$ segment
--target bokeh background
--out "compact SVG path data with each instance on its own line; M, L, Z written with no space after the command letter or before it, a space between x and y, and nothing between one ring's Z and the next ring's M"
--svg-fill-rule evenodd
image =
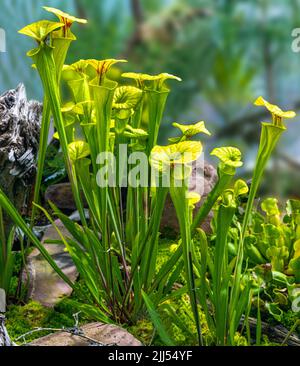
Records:
M73 44L68 60L69 64L81 58L125 58L130 62L121 69L153 73L170 72L183 78L183 83L172 82L172 89L162 127L161 143L166 143L168 137L175 133L170 123L177 121L189 123L205 120L208 128L213 132L213 137L205 139L206 157L210 161L209 153L213 147L228 144L239 147L244 155L245 164L240 174L248 177L254 164L260 129L260 121L269 120L269 115L262 109L253 106L254 99L260 95L286 109L291 108L300 113L300 53L294 52L291 47L293 40L292 29L300 27L300 0L0 0L0 27L6 31L7 53L0 53L0 93L9 88L15 88L19 82L24 82L30 98L42 100L42 91L38 77L25 54L32 46L32 42L17 33L18 29L31 22L44 18L51 19L51 15L42 10L43 5L56 7L89 20L88 26L77 26L78 41ZM263 188L264 193L284 196L300 196L300 116L288 123L289 127L270 165Z

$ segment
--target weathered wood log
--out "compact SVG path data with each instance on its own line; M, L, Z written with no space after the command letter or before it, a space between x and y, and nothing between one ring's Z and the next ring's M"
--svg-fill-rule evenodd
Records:
M262 321L261 324L262 330L262 334L267 335L270 341L280 344L282 344L285 340L289 332L284 326L280 325L273 326L267 323ZM295 334L294 333L290 335L285 343L285 345L290 346L300 346L300 341L299 337ZM257 319L251 318L249 318L249 323L251 335L253 336L253 339L255 339L256 329L257 323Z
M0 347L7 346L11 346L13 345L11 341L5 326L5 321L6 301L6 295L4 290L2 289L0 289Z
M15 206L19 212L23 213L27 211L29 194L34 183L36 172L36 159L38 151L40 129L42 114L42 104L35 101L28 101L24 85L20 84L17 88L6 92L0 96L0 186L3 191ZM6 233L10 231L12 224L8 217L4 215L4 221Z
M0 313L0 347L7 346L13 346L13 344L11 341L7 331L5 327L5 316Z

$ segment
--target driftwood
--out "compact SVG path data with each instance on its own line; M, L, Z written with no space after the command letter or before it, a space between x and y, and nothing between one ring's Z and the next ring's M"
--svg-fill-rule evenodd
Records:
M4 314L6 310L6 295L4 290L2 289L0 289L0 347L5 346L11 346L13 345L11 341L5 326L5 316Z
M42 104L35 101L28 101L24 85L20 84L17 88L6 92L0 96L0 186L3 191L11 201L19 212L26 213L28 205L28 200L36 174L36 160L39 143L39 136L42 113ZM12 224L8 218L4 215L4 222L6 233L8 233Z
M13 344L11 341L7 331L5 327L5 316L0 313L0 347L7 346L13 346Z
M263 335L267 335L270 341L280 344L284 343L284 345L291 346L300 346L300 341L299 337L295 334L293 333L289 335L289 332L284 326L280 325L273 326L267 323L262 321L261 325L262 329L262 333ZM256 329L257 323L257 319L253 318L249 318L249 324L251 335L255 340Z

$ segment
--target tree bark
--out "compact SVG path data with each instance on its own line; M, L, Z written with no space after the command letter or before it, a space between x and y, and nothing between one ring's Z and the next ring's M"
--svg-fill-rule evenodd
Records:
M36 160L39 144L39 137L42 114L42 104L35 101L28 101L24 85L20 84L17 88L6 92L0 96L0 187L22 215L28 212L28 201L31 190L35 180L36 172ZM5 233L8 234L12 226L12 221L4 214Z

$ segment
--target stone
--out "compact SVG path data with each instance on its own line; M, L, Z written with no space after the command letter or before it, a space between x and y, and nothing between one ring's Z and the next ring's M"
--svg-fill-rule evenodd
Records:
M59 209L64 210L70 210L75 211L76 209L75 201L74 200L72 190L70 183L59 183L61 184L56 184L48 187L45 193L45 198L46 202L49 201L53 202Z
M193 168L189 184L189 192L196 192L200 194L201 198L200 202L195 206L195 213L199 209L213 188L217 181L218 177L216 169L211 165L205 162L203 166L193 166ZM161 222L161 229L163 232L167 229L171 229L173 234L178 234L179 230L179 224L177 218L175 209L171 200L170 196L167 196L166 202ZM212 214L211 212L201 226L204 231L208 233L211 233L210 222L212 218Z
M54 307L63 297L70 296L72 292L72 288L61 279L44 258L38 249L34 249L28 257L27 260L27 271L29 275L29 279L28 298L38 302L47 307ZM45 248L55 261L60 268L69 278L73 282L78 278L78 272L69 254L64 250L65 246L62 244L46 244L45 241L50 240L61 240L57 232L53 226L49 226L46 230L43 237L42 242ZM57 219L56 224L64 236L68 236L70 235L63 225L61 221ZM23 276L24 282L26 282L27 276L24 270Z
M124 329L115 325L99 323L92 323L84 325L80 328L84 335L104 345L119 346L142 346L142 343L139 341L132 335ZM29 344L31 346L81 346L98 345L90 340L86 339L79 336L70 334L66 332L59 332L43 337L34 341Z

